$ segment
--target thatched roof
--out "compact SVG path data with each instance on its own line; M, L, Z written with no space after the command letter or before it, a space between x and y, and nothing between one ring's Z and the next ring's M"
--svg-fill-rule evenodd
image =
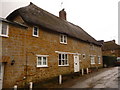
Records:
M102 50L103 48L103 51L108 50L120 50L120 45L117 45L114 40L112 41L104 42L103 46Z
M0 17L0 22L3 22L11 24L17 26L25 28L29 28L27 26L17 22L12 22L6 19Z
M80 27L73 24L54 15L38 7L32 3L29 3L31 4L25 7L20 8L12 12L7 18L9 20L13 20L16 15L20 15L25 22L31 24L44 27L50 30L51 31L59 32L60 33L67 34L67 35L78 39L86 42L92 43L98 45L100 45L97 41L86 32Z

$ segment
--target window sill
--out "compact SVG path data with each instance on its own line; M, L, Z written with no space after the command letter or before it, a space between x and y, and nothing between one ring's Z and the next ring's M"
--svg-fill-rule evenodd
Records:
M100 64L102 63L97 63Z
M43 67L47 68L49 66L36 66L39 67Z
M60 43L60 44L64 44L67 45L67 43L61 42Z
M8 38L10 36L4 35L0 35L0 36Z
M38 37L40 36L33 35L33 37L39 38Z
M70 65L58 65L58 66L62 67L66 66L65 67Z

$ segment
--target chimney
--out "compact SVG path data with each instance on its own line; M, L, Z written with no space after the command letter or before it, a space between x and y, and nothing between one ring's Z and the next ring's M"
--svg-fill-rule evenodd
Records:
M114 42L115 44L115 40L111 40Z
M59 17L65 20L66 20L66 13L63 8L59 13Z

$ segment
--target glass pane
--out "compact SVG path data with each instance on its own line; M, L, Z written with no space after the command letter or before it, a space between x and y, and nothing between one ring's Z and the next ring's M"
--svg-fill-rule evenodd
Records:
M46 57L43 57L43 65L47 65L46 62Z
M67 59L67 54L65 54L65 59Z
M38 35L38 28L36 27L34 27L34 35Z
M68 63L66 59L65 62L66 66Z
M65 65L65 61L63 59L62 61L62 65Z
M7 24L4 24L3 22L2 26L2 30L1 34L6 35L7 35Z
M63 42L63 35L61 35L61 42Z
M67 37L65 35L64 37L64 43L68 42L67 41Z
M61 65L61 60L59 60L59 65Z
M61 54L59 54L59 61L61 58Z
M42 65L42 62L41 57L38 57L38 65Z
M62 59L64 59L65 54L62 54Z

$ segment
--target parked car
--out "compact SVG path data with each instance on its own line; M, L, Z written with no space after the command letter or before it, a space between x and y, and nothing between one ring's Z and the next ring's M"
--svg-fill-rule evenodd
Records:
M117 57L116 64L116 66L120 66L120 57Z

